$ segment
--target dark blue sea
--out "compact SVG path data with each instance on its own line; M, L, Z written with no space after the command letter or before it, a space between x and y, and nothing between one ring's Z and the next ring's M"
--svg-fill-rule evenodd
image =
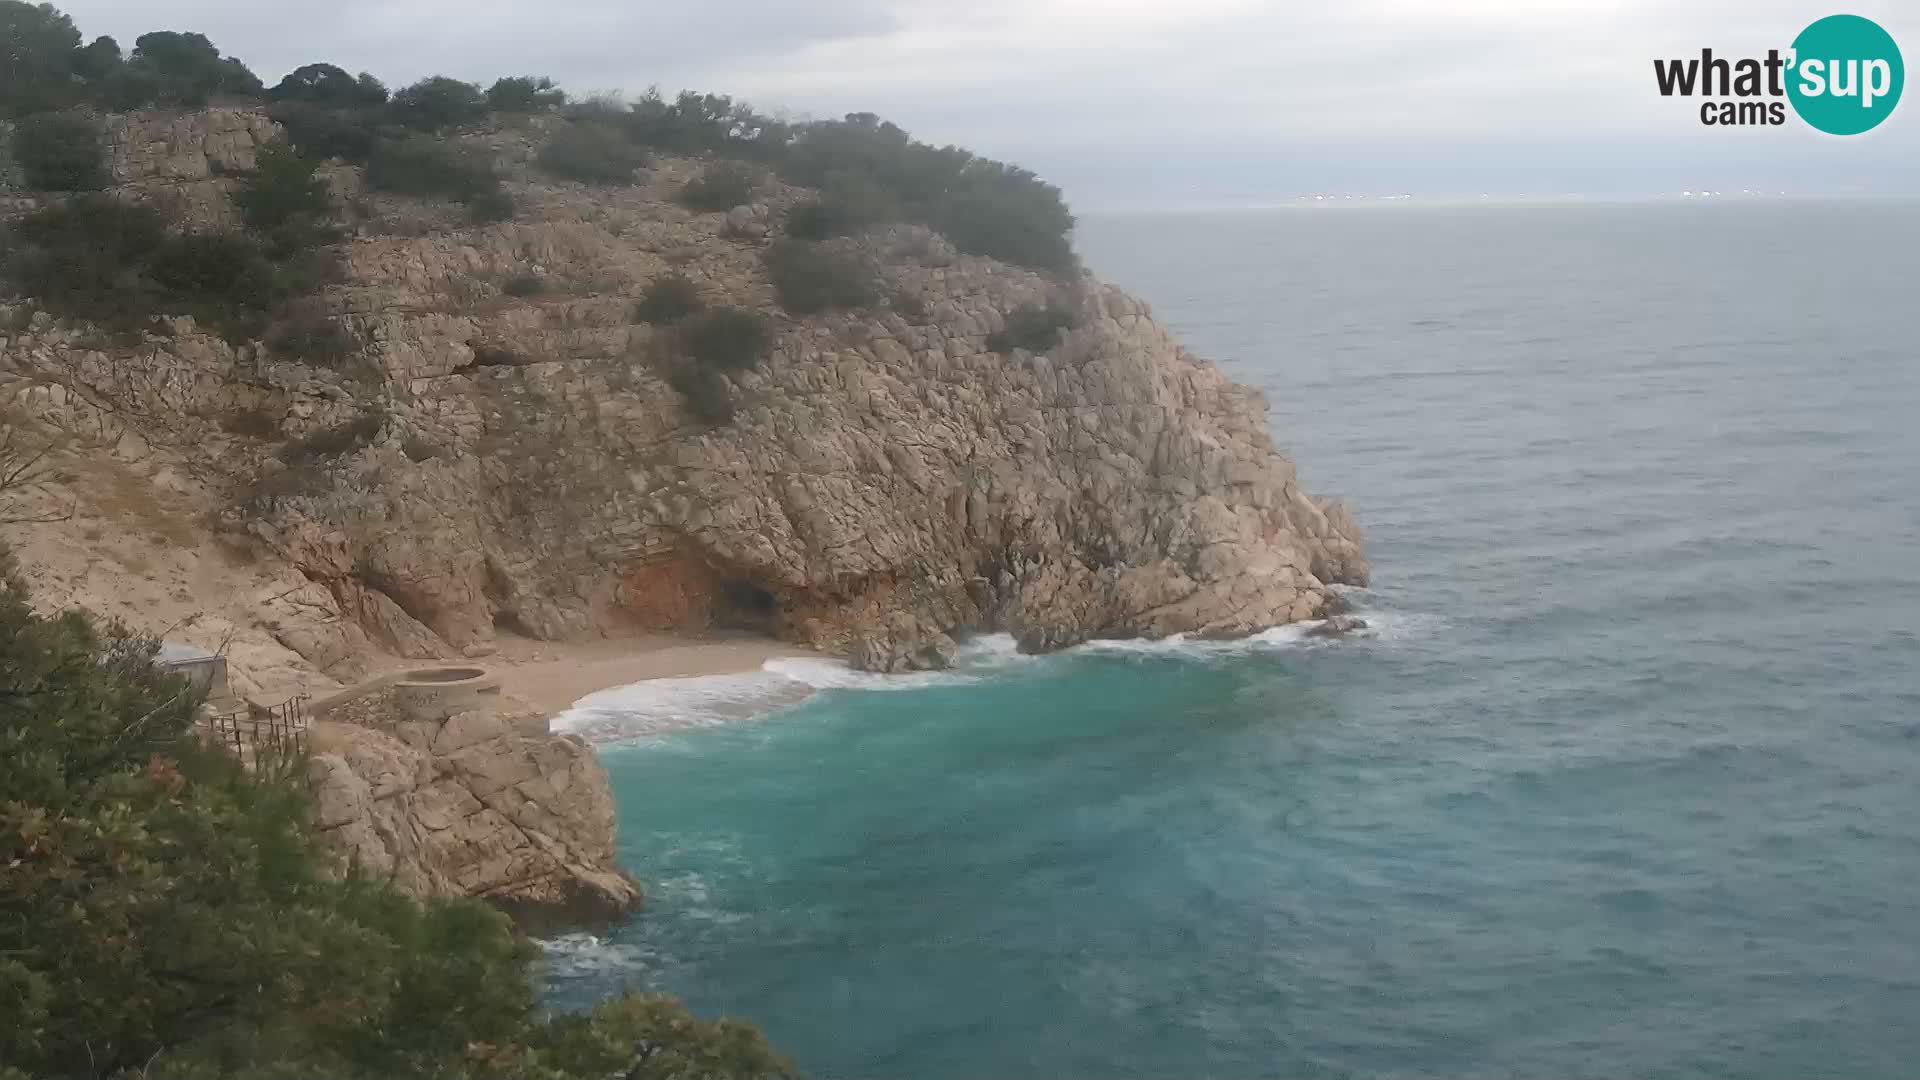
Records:
M1913 292L1920 205L1786 202L1340 209L1088 218L1079 245L1094 272L1146 298L1196 351L1269 394L1273 431L1312 492L1345 497L1365 528L1376 580L1351 596L1372 635L1328 644L1282 630L1242 644L1110 645L1027 659L994 637L971 644L960 671L887 680L808 660L777 661L758 674L654 684L595 697L574 721L599 740L620 799L622 859L651 887L649 908L622 931L553 945L552 1000L576 1006L630 985L681 994L699 1011L754 1019L813 1076L848 1078L1656 1077L1905 1078L1920 1075L1920 301Z

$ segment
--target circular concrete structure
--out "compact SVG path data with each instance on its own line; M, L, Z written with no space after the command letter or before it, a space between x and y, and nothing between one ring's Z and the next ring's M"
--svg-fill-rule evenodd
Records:
M413 669L400 673L390 685L396 707L404 719L433 722L444 720L454 714L493 704L499 693L500 683L498 676L481 667L468 665Z

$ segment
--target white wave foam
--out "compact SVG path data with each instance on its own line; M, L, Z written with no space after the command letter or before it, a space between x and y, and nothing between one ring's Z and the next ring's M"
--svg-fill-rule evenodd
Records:
M658 735L686 729L718 726L756 719L800 703L824 690L894 691L970 683L977 677L956 671L912 673L889 675L855 671L844 663L823 658L791 657L767 660L759 672L646 680L589 694L552 720L553 731L577 734L593 742L607 742Z
M762 670L817 690L848 689L890 691L917 689L930 686L963 684L974 680L959 672L924 672L885 674L857 671L842 662L823 658L791 657L768 660Z
M1325 620L1313 620L1273 627L1243 638L1226 640L1197 639L1182 633L1159 639L1093 640L1066 651L1071 654L1162 655L1207 658L1294 649L1329 647L1347 639L1397 642L1429 634L1445 624L1436 616L1364 609L1352 612L1367 625L1339 638L1318 638L1310 632L1325 624Z
M553 720L553 731L579 734L593 742L660 734L690 728L716 726L751 719L803 701L815 691L812 686L766 670L741 674L656 679L600 691L583 698Z
M718 726L756 719L800 703L822 691L896 691L971 684L1011 670L1045 662L1046 657L1021 653L1012 635L994 634L971 638L959 647L954 669L947 671L885 674L857 671L840 661L810 657L785 657L766 661L759 672L650 680L593 693L553 719L553 728L599 742L633 739L693 728ZM1313 638L1308 633L1321 622L1307 622L1271 628L1243 639L1216 641L1178 635L1156 640L1133 639L1091 641L1065 651L1068 655L1179 656L1203 659L1337 645L1338 640ZM1435 616L1365 609L1355 613L1369 624L1350 637L1394 643L1429 634L1445 623Z
M646 966L652 958L649 951L633 944L617 942L593 934L575 933L540 941L549 975L557 979L599 979L629 975Z

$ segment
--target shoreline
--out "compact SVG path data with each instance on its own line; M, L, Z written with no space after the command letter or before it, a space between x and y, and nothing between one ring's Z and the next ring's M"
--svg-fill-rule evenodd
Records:
M719 635L695 637L666 634L653 634L579 642L549 642L503 635L498 640L499 652L478 660L499 676L502 692L530 704L550 716L561 713L591 693L650 680L755 672L771 659L820 655L801 647L764 637Z

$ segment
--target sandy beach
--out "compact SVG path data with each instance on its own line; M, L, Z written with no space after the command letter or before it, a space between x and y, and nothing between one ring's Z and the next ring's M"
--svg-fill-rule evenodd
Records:
M500 675L503 691L551 714L562 711L584 696L600 690L653 679L736 673L758 670L767 660L781 657L815 655L794 646L764 638L723 636L692 638L664 634L574 643L543 642L501 635L499 653L481 661Z

